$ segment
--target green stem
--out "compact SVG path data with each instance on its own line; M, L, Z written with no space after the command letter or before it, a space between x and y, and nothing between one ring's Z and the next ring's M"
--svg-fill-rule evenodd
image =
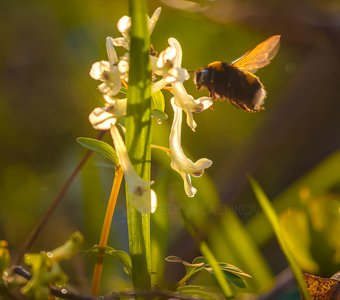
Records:
M129 0L129 4L130 14L132 22L130 34L131 41L128 98L125 141L129 156L137 172L144 180L149 181L150 177L151 166L150 162L151 158L151 71L149 64L149 35L146 20L147 11L145 0ZM142 214L136 210L134 206L130 204L130 196L127 192L127 213L130 253L132 261L132 278L135 290L151 290L151 266L150 243L150 214Z

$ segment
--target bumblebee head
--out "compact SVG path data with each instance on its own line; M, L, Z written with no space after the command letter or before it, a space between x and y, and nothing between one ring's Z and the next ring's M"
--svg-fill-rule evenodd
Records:
M210 81L211 76L211 72L208 68L204 68L204 69L199 70L195 72L195 76L194 81L197 88L199 91L202 87L207 87Z

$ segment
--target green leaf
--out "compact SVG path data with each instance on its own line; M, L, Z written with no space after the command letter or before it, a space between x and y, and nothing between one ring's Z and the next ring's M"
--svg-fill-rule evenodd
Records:
M159 123L161 123L168 118L168 115L164 112L165 108L165 102L163 94L160 90L152 94L151 109L152 107L151 116Z
M185 261L180 258L176 256L169 256L164 259L168 262L182 263Z
M199 272L204 270L215 275L215 272L211 265L206 257L200 256L195 258L192 263L190 263L176 256L169 256L164 259L169 262L180 263L184 265L186 270L186 274L179 282L177 286L181 287L183 286L187 286L186 283L192 276ZM231 282L237 286L241 288L246 287L246 283L241 276L250 277L250 275L244 272L240 269L230 264L222 262L216 262L217 266L220 270L220 274L222 274Z
M38 300L43 300L47 299L50 293L50 289L49 288L51 284L62 286L66 284L68 278L61 269L58 263L52 263L46 252L42 252L40 253L26 254L24 259L25 263L31 267L32 278L22 287L21 292L25 295L29 296L33 299Z
M67 240L64 244L57 248L49 252L49 258L50 258L52 262L58 262L62 260L67 260L71 258L79 252L80 247L83 242L84 238L80 232L76 231L70 235L69 240Z
M273 279L273 276L269 267L265 259L259 250L253 242L252 238L246 230L243 223L231 209L226 209L223 215L220 223L220 227L215 229L216 230L209 235L209 243L214 251L215 255L224 261L227 261L244 269L252 275L252 280L247 282L250 289L255 290L264 290ZM240 249L247 249L247 251L240 251Z
M241 288L245 288L246 287L246 283L244 279L240 277L242 276L250 278L251 278L251 276L235 266L232 265L227 263L219 262L218 263L219 268L223 271L223 272L226 278L231 282L237 286ZM207 271L213 273L213 269L211 268L209 264L207 264L205 268Z
M208 263L207 259L203 256L199 256L195 258L194 259L192 263L194 265L208 265Z
M228 282L227 282L223 272L220 268L218 263L215 258L213 254L206 243L205 242L201 242L199 246L201 253L205 256L211 267L214 275L223 293L227 299L231 299L235 297L232 290Z
M152 109L151 115L158 123L162 123L162 121L166 120L168 117L168 115L162 111L157 109Z
M119 165L119 161L116 152L112 146L102 141L90 138L80 137L76 139L78 143L88 149L98 153L104 157L110 160L115 165Z
M199 235L198 231L193 223L187 216L183 210L181 212L186 227L189 232L198 242L200 251L206 259L211 267L214 275L223 293L227 299L235 298L233 292L228 282L227 282L223 273L219 266L219 264L216 260L212 252L208 246L205 241L202 241ZM203 259L197 258L201 261Z
M235 285L240 288L245 288L247 286L245 280L239 276L230 272L224 271L223 269L223 272L226 278Z
M119 92L123 94L127 94L127 88L125 87L121 87Z
M178 263L182 263L186 270L186 273L182 279L178 282L177 286L181 286L185 285L188 280L194 275L198 272L204 270L204 262L200 262L198 263L196 262L190 263L176 256L169 256L165 258L166 261L171 262ZM197 258L193 260L195 261Z
M152 94L152 100L151 105L152 109L157 110L161 112L164 112L165 108L165 102L163 93L160 91L158 91Z
M69 278L66 275L59 266L58 262L62 260L69 259L77 253L81 244L83 241L83 236L78 232L75 233L71 234L69 240L59 247L49 252L31 253L26 254L24 258L24 263L31 267L32 278L21 288L22 293L31 297L36 300L43 300L47 299L50 293L50 284L61 286L64 286Z
M116 258L123 263L124 267L124 270L127 274L131 276L132 274L132 267L131 258L129 254L124 251L120 250L117 250L111 247L106 246L106 253Z
M244 279L240 277L242 276L250 278L251 278L251 276L235 266L232 265L227 263L222 262L218 262L219 267L223 272L226 278L231 282L237 286L241 288L245 288L246 287L246 283ZM205 268L207 271L213 273L213 271L209 264L207 264Z
M269 200L260 186L250 175L248 178L254 193L257 199L272 227L278 240L280 246L286 257L294 275L303 295L307 299L311 299L306 287L302 272L301 271L293 256L292 252L288 246L286 241L276 213L273 208Z
M222 270L227 272L232 273L239 276L242 276L250 278L253 277L247 273L246 273L239 268L231 264L226 263L222 262L219 262L219 265Z
M124 271L129 275L131 276L132 274L132 267L131 258L129 254L122 250L117 250L111 247L107 246L105 248L105 254L112 256L117 259L122 263L124 267ZM95 245L88 251L93 252L98 252L98 245Z
M203 257L199 257L195 258L193 262L191 263L188 262L176 256L169 256L164 259L169 262L182 263L184 266L189 267L202 267L205 263L205 261L198 261L199 259L201 260L205 258Z

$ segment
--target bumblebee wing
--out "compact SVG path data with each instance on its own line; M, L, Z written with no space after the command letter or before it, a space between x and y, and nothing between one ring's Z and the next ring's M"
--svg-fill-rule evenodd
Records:
M259 69L269 64L271 59L273 59L277 53L279 49L280 43L280 35L272 36L255 47L254 49L249 51L239 58L231 63L231 65L243 71L254 73Z

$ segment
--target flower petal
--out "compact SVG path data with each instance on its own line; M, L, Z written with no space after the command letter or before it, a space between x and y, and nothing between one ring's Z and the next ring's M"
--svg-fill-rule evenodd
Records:
M155 209L155 195L153 195L149 186L153 183L144 180L138 175L133 166L130 160L123 140L116 126L111 126L110 131L113 141L124 175L128 190L131 196L130 200L133 205L142 213L149 213Z
M157 196L156 192L152 189L151 190L151 211L149 212L154 213L156 210L158 205Z
M106 95L110 95L111 93L111 87L108 83L105 82L103 83L98 86L99 91L103 94Z
M205 169L209 168L212 164L213 162L210 160L206 158L201 158L194 163L194 167L191 173L192 176L197 177L201 177L203 174Z
M114 48L113 39L112 37L107 37L106 40L106 46L108 58L110 63L111 67L117 63L118 61L117 53L116 52Z
M173 66L177 68L180 68L182 63L182 49L180 43L174 38L170 38L169 37L168 42L171 48L175 49L176 56L174 58L173 62Z
M187 124L194 132L197 126L194 120L192 112L196 112L197 113L201 112L205 109L212 105L213 101L208 97L202 97L196 100L190 95L186 91L182 82L176 82L172 84L172 91L174 98L175 104L183 109L187 115Z
M190 178L189 174L183 172L182 175L181 173L183 179L184 185L184 189L188 197L194 197L197 191L197 189L196 188L192 186L191 180L191 176Z
M100 62L96 62L93 64L89 73L92 78L96 80L103 80L104 76L105 73L109 73L110 71L110 63L107 61L98 61Z
M162 89L168 84L166 80L164 79L162 79L158 81L154 83L153 82L152 89L152 93L156 93L158 91Z
M108 108L106 107L98 107L93 110L89 116L89 120L93 127L94 128L98 130L109 130L112 126L116 124L117 119L114 117L112 113L108 112Z
M157 205L157 196L153 189L149 189L141 196L135 194L134 193L130 199L130 200L132 204L139 212L144 213L153 213L156 211Z
M125 55L121 57L119 63L118 62L118 67L120 74L121 78L127 82L128 82L129 68L129 53L126 53Z
M157 63L157 67L160 69L165 68L172 68L177 54L176 51L177 50L173 47L167 47L165 50L160 53L158 59Z
M186 120L187 124L191 129L191 130L195 132L197 125L197 124L194 119L193 117L193 113L192 112L188 110L184 110L186 113L186 117L187 115Z
M124 16L120 18L117 24L117 28L122 35L124 36L128 34L130 30L131 26L131 18L128 16Z
M204 110L210 107L213 103L213 101L211 97L201 97L196 100L194 101L197 101L203 105L203 109L201 110Z
M181 137L182 115L182 109L175 104L174 96L171 100L171 102L174 112L174 117L170 134L169 144L170 150L171 162L170 166L177 172L182 176L184 183L184 188L187 196L192 197L194 196L197 190L193 187L191 183L191 179L190 175L197 177L201 176L204 172L205 169L211 166L212 162L211 160L204 158L197 160L194 164L184 153L181 144Z
M183 68L171 68L168 72L169 75L167 76L171 76L176 79L172 81L175 81L184 82L184 81L189 79L190 78L189 74L187 70Z
M104 98L107 104L106 107L109 107L110 112L112 113L114 117L118 118L122 117L126 115L127 105L127 98L119 99L117 99L107 95L104 95Z
M117 37L119 38L114 38L112 41L113 45L116 47L122 47L128 50L129 50L129 42L123 37Z
M161 13L161 7L158 7L154 12L152 16L149 20L148 23L149 34L151 35L156 24L158 20Z

